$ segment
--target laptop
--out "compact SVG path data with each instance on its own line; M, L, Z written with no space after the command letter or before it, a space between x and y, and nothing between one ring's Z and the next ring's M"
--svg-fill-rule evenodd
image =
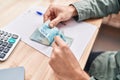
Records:
M23 67L15 67L17 68L12 68L4 69L0 69L0 80L24 80L24 72L25 72Z

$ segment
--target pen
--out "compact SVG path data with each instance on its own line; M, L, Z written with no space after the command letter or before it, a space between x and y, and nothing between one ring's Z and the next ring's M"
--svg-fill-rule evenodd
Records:
M43 13L39 11L37 11L35 12L39 15L43 15ZM66 25L64 22L60 22L61 24Z
M35 12L39 15L43 15L43 13L39 11L37 11Z

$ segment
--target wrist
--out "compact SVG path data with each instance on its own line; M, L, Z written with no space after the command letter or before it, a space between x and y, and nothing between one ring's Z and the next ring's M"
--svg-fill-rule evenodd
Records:
M81 71L82 70L78 71L77 69L76 73L77 71L77 74L75 78L75 80L90 80L90 76L84 71L83 70Z
M70 11L72 13L72 17L79 15L78 14L76 9L73 5L69 5Z

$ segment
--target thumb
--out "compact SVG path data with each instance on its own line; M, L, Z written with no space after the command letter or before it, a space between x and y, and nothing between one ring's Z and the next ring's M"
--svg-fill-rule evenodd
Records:
M55 26L62 21L62 18L59 16L57 17L50 22L50 27L54 27Z

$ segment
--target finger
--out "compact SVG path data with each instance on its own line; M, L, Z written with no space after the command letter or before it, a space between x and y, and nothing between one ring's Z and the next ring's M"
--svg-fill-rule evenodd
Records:
M50 21L51 21L56 18L55 15L54 11L52 12L51 10L50 19L49 17Z
M50 27L54 27L55 26L62 21L62 20L61 16L58 16L50 22Z
M57 47L57 45L54 41L52 44L52 47L53 49Z
M50 17L47 12L45 15L44 13L44 20L43 21L45 22L50 19Z
M44 18L44 22L48 20L50 17L50 6L46 11L43 17Z
M56 45L61 47L62 46L67 44L58 36L57 36L54 38Z

